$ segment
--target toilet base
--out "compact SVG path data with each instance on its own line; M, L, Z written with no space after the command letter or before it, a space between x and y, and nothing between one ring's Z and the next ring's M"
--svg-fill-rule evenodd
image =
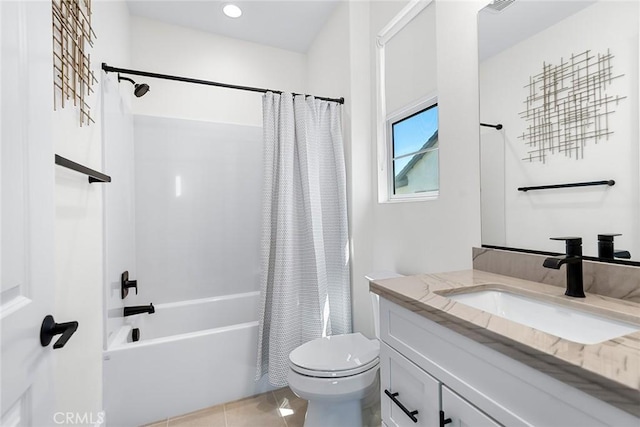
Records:
M315 393L308 389L301 391L296 380L311 381L317 385L327 385L335 382L328 379L316 379L300 377L291 372L289 378L291 390L300 397L308 401L307 410L305 417L304 427L369 427L379 426L380 403L379 374L377 367L366 374L368 378L363 382L368 385L363 388L355 387L346 393L335 393L328 392L322 387L323 394ZM350 380L359 380L352 377ZM344 378L342 380L349 380Z
M351 400L341 403L316 401L308 401L307 411L305 417L304 427L325 427L329 426L342 427L362 427L362 413L361 402L358 400Z

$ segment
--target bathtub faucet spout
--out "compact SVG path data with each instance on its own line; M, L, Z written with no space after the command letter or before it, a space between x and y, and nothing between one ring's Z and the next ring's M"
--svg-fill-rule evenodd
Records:
M155 309L152 303L151 303L147 306L138 306L124 307L124 316L136 315L137 314L147 313L151 314L155 313Z

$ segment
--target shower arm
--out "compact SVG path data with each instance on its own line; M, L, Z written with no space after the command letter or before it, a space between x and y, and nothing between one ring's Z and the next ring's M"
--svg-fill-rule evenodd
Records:
M122 80L131 82L134 86L136 85L135 81L130 78L126 77L122 77L118 72L118 82L122 81L124 81Z

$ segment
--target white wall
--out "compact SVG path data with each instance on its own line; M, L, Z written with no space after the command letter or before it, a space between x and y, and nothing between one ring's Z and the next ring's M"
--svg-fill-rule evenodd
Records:
M306 56L302 54L189 29L134 16L132 20L131 33L132 68L147 71L246 86L251 86L283 91L306 92ZM139 77L136 81L148 83L151 89L145 96L134 100L133 109L135 114L262 126L262 94L258 93Z
M104 184L88 184L86 177L57 167L55 194L56 216L55 220L56 304L55 319L60 322L75 320L79 321L79 329L64 349L56 350L56 383L58 402L55 410L95 414L102 409L102 372L101 368L103 319L103 236L102 193ZM98 170L103 170L101 141L103 125L101 117L100 83L93 86L96 91L88 100L96 123L79 128L78 111L70 105L53 113L53 131L55 152L65 157ZM129 60L128 11L123 1L93 1L93 27L97 35L94 47L90 50L93 70L100 80L100 63L105 61L127 65ZM51 69L41 70L50 74Z
M494 176L504 173L504 187L485 185L483 175L483 194L499 196L504 192L504 203L483 203L483 218L498 218L503 209L507 211L504 226L505 246L562 252L565 248L561 242L550 241L549 237L572 235L583 237L585 255L597 255L597 233L623 233L616 240L616 247L629 250L636 259L640 253L640 207L638 175L638 83L638 2L603 2L588 7L555 25L481 63L481 108L483 119L500 121L505 126L502 132L483 133L483 146L504 144L504 164L500 156L486 155L483 159L483 170L494 170ZM530 76L541 72L542 62L558 64L560 59L589 50L593 54L606 53L608 48L614 56L612 60L613 75L625 74L606 88L610 96L620 95L628 97L617 105L610 105L616 111L608 116L608 125L613 134L597 143L588 139L583 159L569 158L559 154L548 154L546 163L523 161L529 148L518 136L524 132L529 123L519 116L529 90L523 88ZM615 187L572 188L546 191L518 192L516 188L524 186L600 180L615 179ZM495 222L483 239L483 243L499 244L501 228Z
M436 20L448 23L437 28L437 55L438 93L440 97L440 138L447 147L441 150L441 168L442 196L438 201L383 205L377 203L375 136L375 36L407 3L403 1L377 1L373 2L350 2L339 6L308 52L308 86L311 93L327 93L331 96L345 96L344 117L350 221L353 316L354 329L373 337L373 323L367 282L363 275L378 270L393 270L407 274L469 268L471 264L470 247L480 243L478 140L476 15L482 2L448 2L436 11ZM401 87L390 95L397 100L409 96Z
M431 52L437 62L437 90L439 105L440 175L440 196L434 201L380 204L374 205L372 212L375 218L373 266L377 269L392 270L405 274L411 274L471 268L470 248L480 243L479 168L478 162L479 146L477 80L477 13L483 2L473 1L440 1L428 7L435 6L436 18L436 52ZM398 10L382 2L373 2L372 9L371 44L376 35Z

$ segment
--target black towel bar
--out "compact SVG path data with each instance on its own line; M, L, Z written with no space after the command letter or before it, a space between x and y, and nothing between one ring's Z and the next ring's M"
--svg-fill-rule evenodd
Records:
M484 123L480 123L480 126L487 127L495 128L496 130L500 130L504 127L503 126L502 124L496 124L496 125Z
M89 183L99 182L102 183L111 182L111 177L100 172L94 170L63 157L56 154L55 157L55 164L78 172L87 175Z
M556 189L559 188L580 187L604 185L611 186L615 185L615 180L604 180L602 181L598 181L584 182L563 184L549 185L542 186L520 187L519 186L518 191L526 192L532 190Z

